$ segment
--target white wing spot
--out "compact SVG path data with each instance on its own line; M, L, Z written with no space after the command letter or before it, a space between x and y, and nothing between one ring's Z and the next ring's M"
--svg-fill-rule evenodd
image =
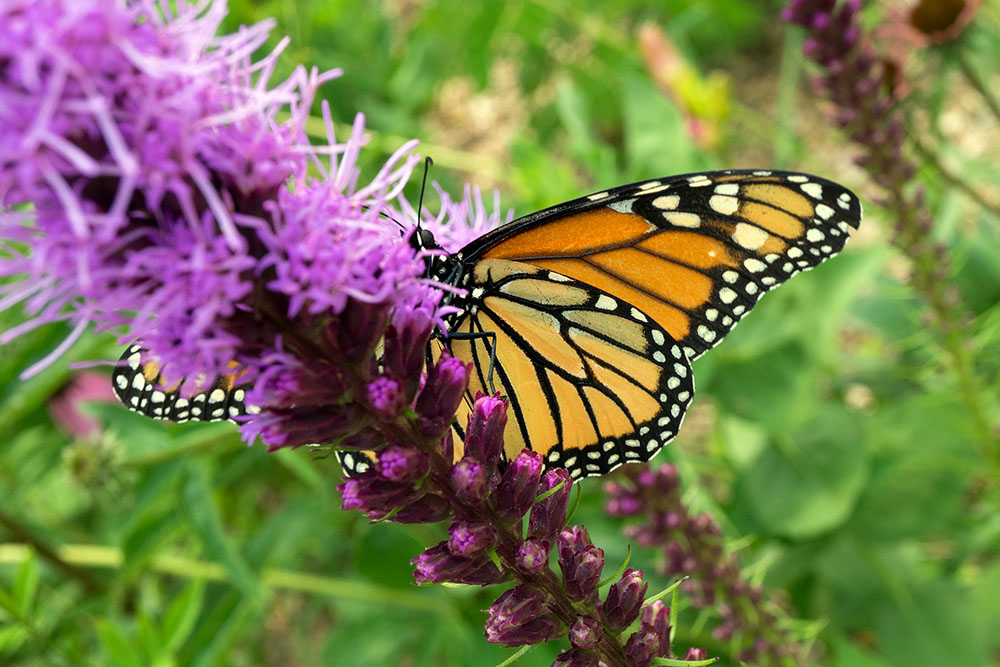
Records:
M719 185L715 187L714 192L720 195L734 195L738 194L739 188L739 184L735 183L725 183Z
M715 332L710 329L704 325L700 325L697 330L698 335L707 342L712 342L716 336Z
M746 311L746 307L742 305L736 305L732 310L733 314L738 316L742 314Z
M549 280L557 282L568 282L572 280L569 277L550 271L547 276ZM481 290L483 288L476 288Z
M806 235L806 239L810 242L817 243L825 239L825 236L821 230L814 228L812 228L807 231Z
M752 295L756 294L758 290L758 286L752 282L750 282L746 285L745 290L747 294Z
M796 247L791 247L787 252L787 256L792 259L796 259L800 257L804 254L800 248Z
M703 187L711 185L713 181L704 175L697 175L688 179L689 185L691 187Z
M156 403L161 403L165 401L166 397L166 393L156 390L158 391L153 391L150 397L151 402Z
M119 388L123 390L127 387L129 383L127 377L123 375L116 376L116 383Z
M825 204L821 203L815 207L816 214L822 219L827 220L831 218L835 212L835 210Z
M146 386L146 382L144 376L140 373L134 376L131 383L133 388L137 390L142 390Z
M671 347L671 355L676 359L682 358L682 354L679 346L675 345Z
M756 176L770 176L772 172L770 171L760 170L762 171L753 171L752 174Z
M129 356L128 361L128 366L133 370L138 370L140 365L141 357L140 353L137 352Z
M654 207L666 210L674 210L679 204L681 198L677 195L670 195L668 196L660 196L651 201Z
M613 210L620 213L632 213L635 200L635 198L632 198L610 203L608 206Z
M676 363L674 365L674 369L677 375L682 378L686 377L687 373L687 368L684 364Z
M634 319L638 321L644 322L648 321L646 317L642 312L637 309L633 307L631 310L631 314Z
M788 182L799 183L804 183L808 182L808 177L801 175L791 175L787 177Z
M766 264L758 259L753 257L747 258L744 262L744 267L752 273L757 273L766 270Z
M728 304L732 303L737 297L737 293L728 287L724 287L719 290L719 296L723 303Z
M680 386L680 379L672 375L667 381L667 385L669 389L673 390ZM665 402L666 398L665 394L660 396L662 396L661 402Z
M679 401L683 402L687 401L690 397L690 392L686 391L685 391L677 393L677 397Z
M661 181L654 180L649 182L643 183L638 186L638 190L642 191L646 191L655 188L659 187L661 185Z
M769 235L766 231L756 226L745 223L738 223L733 232L732 237L735 242L742 247L751 250L758 250L767 240Z
M722 276L723 280L728 283L731 284L735 283L739 277L738 273L730 270L723 273Z
M650 333L651 337L657 345L664 345L665 339L663 332L657 329L653 329Z
M588 199L592 201L596 201L607 197L609 193L606 191L601 192L597 193L587 196L587 200Z
M717 212L723 215L732 215L736 213L739 208L739 200L733 196L715 195L709 199L709 206Z
M719 314L718 309L710 308L705 311L705 317L710 321L714 322L717 318Z
M598 309L613 311L617 309L617 301L610 296L602 294L598 298L595 305Z
M701 219L699 215L689 212L681 212L671 211L663 213L663 217L671 224L675 226L689 228L696 228L700 227Z
M662 363L666 361L665 355L661 352L658 349L653 355L654 360L660 363Z
M822 199L823 194L822 187L819 183L809 182L807 183L803 183L800 187L801 190L814 199Z

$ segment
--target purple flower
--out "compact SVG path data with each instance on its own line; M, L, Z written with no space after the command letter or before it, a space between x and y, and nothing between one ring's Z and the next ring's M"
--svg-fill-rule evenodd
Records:
M416 400L415 410L419 416L418 425L422 433L428 436L443 435L456 411L464 395L470 367L459 359L446 353L428 370L427 379Z
M399 446L390 446L379 452L376 467L377 473L387 480L398 483L412 482L423 476L428 471L429 463L427 454L415 449Z
M476 558L467 558L452 554L448 540L426 550L411 561L415 565L414 578L418 584L448 582L463 583L471 585L488 585L503 582L503 575L488 557Z
M513 647L544 642L556 635L559 629L558 620L549 612L545 610L547 599L545 592L529 584L521 584L507 591L496 600L487 611L488 615L484 634L489 642Z
M562 652L552 664L552 667L597 667L601 664L599 655L595 650L579 649L575 648Z
M569 635L570 642L574 648L581 649L590 649L597 645L603 636L603 629L599 620L593 617L587 616L579 616L570 628Z
M628 567L622 575L621 579L610 587L605 600L600 606L602 618L609 628L616 632L620 632L630 625L639 615L644 599L648 584L643 581L642 572Z
M581 601L596 595L596 589L604 563L604 551L591 543L585 529L577 526L573 526L561 532L557 540L558 560L563 576L563 581L568 597L574 601Z
M523 542L518 549L516 559L517 566L525 572L534 574L540 572L548 566L549 556L551 545L547 540L530 539Z
M490 471L494 470L503 447L503 434L507 421L507 402L496 396L486 396L480 393L476 397L473 411L470 417L465 439L465 455L476 459Z
M453 523L449 529L450 538L448 542L449 551L454 555L466 558L474 558L479 556L487 549L494 545L496 538L496 529L488 524L478 524L462 521Z
M528 533L529 537L547 538L553 536L561 530L566 520L567 511L572 485L572 481L567 470L560 468L547 470L542 479L538 490L539 495L553 489L558 489L550 495L534 503L529 514Z
M510 521L520 519L529 509L537 494L543 465L542 455L525 448L508 466L501 478L494 496L497 511L501 518Z
M374 512L383 514L395 508L411 503L420 497L421 493L410 484L393 482L385 479L370 471L348 479L337 486L342 496L342 509L349 510L359 510L366 513Z
M487 485L486 472L480 462L470 457L463 457L454 467L451 476L451 485L458 498L462 501L468 503L478 503L484 499Z

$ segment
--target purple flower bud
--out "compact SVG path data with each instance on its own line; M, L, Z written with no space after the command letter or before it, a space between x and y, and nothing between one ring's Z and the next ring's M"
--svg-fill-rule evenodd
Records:
M569 630L569 639L573 647L580 649L587 649L592 648L600 642L603 637L603 627L598 619L588 616L579 616Z
M397 381L385 376L379 376L367 385L368 400L372 407L379 416L388 421L394 420L400 415L407 405L407 399Z
M641 630L632 634L627 641L625 647L625 651L627 663L631 667L647 667L652 664L652 660L657 654L657 649L659 642L656 633L646 630Z
M570 649L560 654L552 664L552 667L597 667L601 664L598 653L594 650L574 649Z
M670 642L670 608L659 599L641 608L641 629L655 634L658 640L657 647L654 652L659 657L665 657L669 654Z
M604 563L604 551L591 544L585 528L574 526L560 533L558 540L558 560L563 576L564 585L568 596L575 601L581 601L595 595L597 586Z
M244 439L249 441L256 437L267 443L269 453L288 446L294 448L309 444L324 443L332 443L356 428L364 416L360 407L354 403L340 406L330 405L266 411L254 416L253 420L245 423L241 426L241 432Z
M390 520L397 523L406 524L422 524L437 523L451 516L453 509L450 503L440 496L433 494L426 494L414 502L407 505L391 516Z
M507 402L496 396L487 396L477 393L466 431L464 455L474 458L486 465L488 470L493 470L498 462L500 454L503 448L503 435L505 426L507 422Z
M538 490L543 464L542 456L538 453L525 448L507 467L493 496L493 503L499 516L504 520L513 521L520 519L530 508Z
M429 468L429 460L427 454L416 449L398 446L389 446L379 452L376 467L377 472L387 480L398 483L405 483L414 481L425 475Z
M642 572L627 568L619 581L611 586L603 603L599 605L599 610L607 626L615 632L620 632L629 626L639 615L648 585L642 580Z
M429 436L444 435L464 395L470 366L460 360L444 353L438 362L429 369L426 381L417 398L415 409L419 416L418 426L422 434Z
M347 510L355 509L365 512L385 513L390 510L413 502L420 496L420 492L416 490L409 484L400 484L386 480L374 473L368 472L346 480L337 487L343 498L342 509Z
M689 648L684 655L682 659L686 661L691 661L706 660L708 656L706 650L698 648Z
M560 488L547 497L535 503L531 508L528 527L528 537L547 538L556 534L562 529L565 522L572 485L572 481L567 470L560 468L555 468L547 471L542 478L538 491L538 496L558 486Z
M450 538L447 544L450 551L453 555L468 558L474 558L478 557L495 544L496 536L496 530L492 525L458 521L451 524L449 531Z
M326 328L327 339L339 349L348 362L355 363L372 354L384 333L391 305L387 303L370 304L349 297L346 305L338 318Z
M467 456L454 465L451 475L451 482L452 488L461 501L471 503L481 501L486 495L487 480L484 468L477 460Z
M427 549L410 562L415 566L414 579L419 584L448 582L463 583L473 585L488 585L503 581L503 575L489 559L470 559L453 555L450 550L448 541L446 541Z
M521 584L505 592L490 606L484 632L488 642L507 645L511 647L541 643L555 636L559 630L559 623L551 613L545 611L547 596L542 590L528 584Z
M522 543L518 550L516 558L517 566L527 573L537 573L547 567L549 559L549 554L551 550L551 545L547 540L533 539L529 539Z
M385 336L383 363L387 373L401 382L408 388L408 397L411 398L417 387L424 365L427 346L434 327L432 318L423 311L409 308L400 308L395 311Z

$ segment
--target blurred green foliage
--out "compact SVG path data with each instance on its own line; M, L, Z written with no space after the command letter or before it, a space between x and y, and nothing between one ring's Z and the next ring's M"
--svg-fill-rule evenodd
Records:
M710 168L759 166L803 169L846 183L867 201L862 230L843 255L769 295L725 343L694 365L699 391L684 431L660 457L678 464L691 506L714 514L751 580L785 601L794 635L818 643L819 663L846 667L1000 665L1000 480L982 456L984 434L970 419L970 405L985 406L991 427L997 425L1000 382L1000 166L996 154L1000 125L963 72L995 73L1000 65L1000 10L987 1L959 44L910 54L910 138L936 219L936 240L947 244L968 318L965 344L974 362L975 396L959 390L937 333L924 325L925 305L906 283L907 262L894 251L866 175L851 164L849 143L826 125L821 103L802 84L799 35L779 24L780 3L537 0L521 3L395 0L388 2L232 0L229 28L273 16L292 41L281 62L285 74L297 63L346 71L324 91L340 127L363 110L373 136L371 168L404 138L417 137L437 163L431 175L455 195L467 178L494 188L520 214L620 182ZM66 362L119 356L110 336L87 337L61 362L25 383L16 374L49 351L65 332L52 326L3 348L0 370L0 471L0 663L32 665L492 665L513 653L482 639L483 613L498 590L411 586L409 559L441 538L442 527L374 525L339 509L337 463L302 451L267 454L262 447L244 448L229 425L181 426L148 421L114 405L91 405L103 432L89 441L71 440L55 427L46 406L72 376ZM729 109L711 142L697 136L683 98L659 87L641 55L636 32L644 21L662 28L697 78L717 70L728 79ZM620 525L602 514L600 480L588 480L576 519L607 552L610 573L627 555ZM731 647L711 638L711 615L687 608L681 596L676 645L704 647L732 666ZM672 582L654 572L658 555L634 548L630 565L646 570L653 591ZM560 648L541 646L517 664L548 665Z

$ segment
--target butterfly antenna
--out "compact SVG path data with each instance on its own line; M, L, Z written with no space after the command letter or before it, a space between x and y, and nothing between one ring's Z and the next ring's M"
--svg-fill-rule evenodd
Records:
M433 164L433 160L429 157L425 157L424 170L421 189L418 201L417 214L417 229L420 229L420 225L422 217L422 204L426 187L429 169Z

